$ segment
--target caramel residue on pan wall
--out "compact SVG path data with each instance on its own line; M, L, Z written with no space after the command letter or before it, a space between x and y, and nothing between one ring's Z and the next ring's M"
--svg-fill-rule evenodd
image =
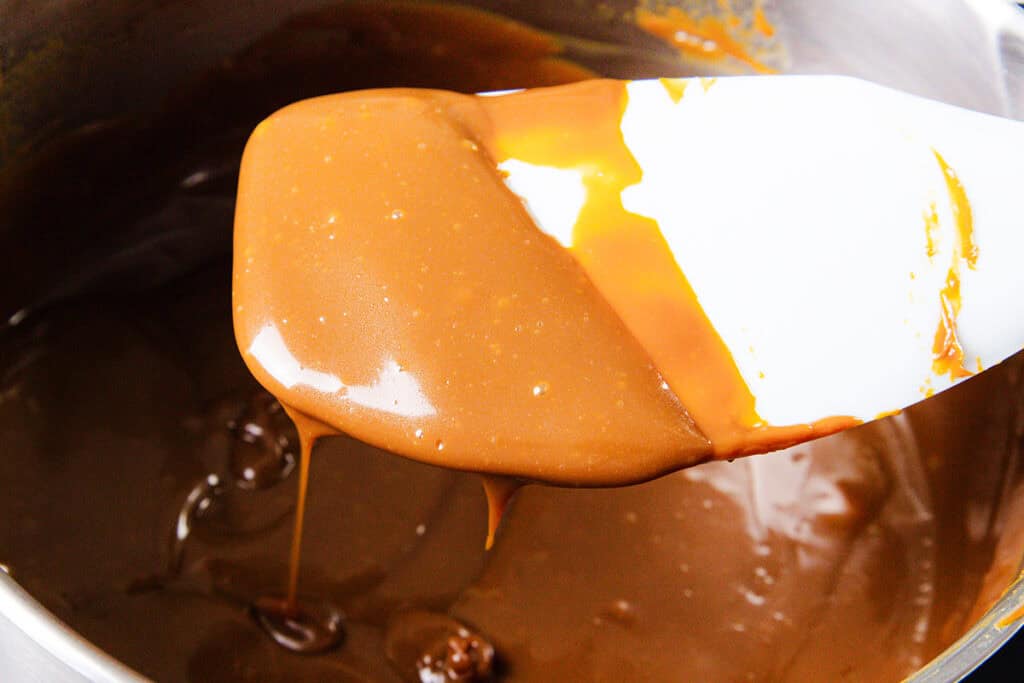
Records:
M295 425L300 440L300 453L298 489L293 527L292 543L289 558L289 574L285 605L286 613L294 616L298 609L297 594L305 511L309 479L309 473L312 451L318 439L334 433L331 428L298 412L285 406L284 408Z
M571 137L570 120L585 128L588 112L607 104L594 94L610 88L623 93L623 84L593 81L543 92L542 106L561 102L573 117L552 119L532 105L538 91L489 99L431 90L368 91L306 100L280 111L250 141L243 158L236 211L234 290L236 336L243 356L256 378L287 406L365 442L428 463L476 472L572 485L610 485L641 481L709 458L712 451L644 349L569 252L538 229L520 200L503 183L490 139L503 126L499 112L511 111L530 126L532 139Z
M498 163L510 158L541 166L581 170L587 198L576 220L571 251L596 286L640 342L703 433L708 436L718 457L729 457L776 449L856 425L855 418L831 417L811 425L768 426L755 411L755 399L739 371L730 352L707 317L654 220L628 212L621 203L622 190L641 181L642 171L623 140L620 123L629 98L624 82L606 81L575 85L571 97L567 91L540 90L484 102L494 126L494 154Z
M506 477L500 477L484 474L481 478L488 505L488 528L485 547L488 551L493 546L497 530L509 503L514 495L524 485L521 481Z
M1023 618L1024 618L1024 604L1022 604L1000 619L996 624L997 628L1003 629L1011 625L1015 622Z
M975 373L967 367L963 349L958 337L957 322L962 303L961 296L961 266L964 262L970 270L976 267L978 256L978 248L974 238L972 210L965 190L954 170L949 166L939 152L932 150L943 174L949 197L951 212L956 227L950 266L943 286L940 292L940 319L933 341L933 372L937 375L946 375L955 380L971 376ZM929 256L935 253L933 238L932 222L926 220Z
M472 8L408 2L381 3L355 2L329 8L291 21L288 26L303 24L358 35L372 48L391 57L374 62L369 69L364 64L354 71L352 87L421 79L428 82L435 74L444 73L453 88L468 92L506 89L527 84L535 86L561 84L593 77L593 72L562 57L563 47L558 38L517 21ZM297 502L283 609L285 616L294 617L299 611L298 588L310 462L316 441L337 431L285 401L285 408L298 429L301 446ZM488 499L490 528L488 546L491 542L503 510L517 487L504 478L487 477L484 483ZM259 252L243 239L236 250L236 276L248 274ZM250 139L257 142L281 133L268 118L255 129ZM239 303L235 315L245 315L246 306L264 303L257 299ZM323 115L320 126L330 128L334 119ZM280 225L277 233L270 239L281 241ZM324 266L324 259L316 258L316 266ZM325 315L317 323L327 326ZM432 450L440 455L440 448L436 444ZM393 69L397 63L402 65L400 72ZM394 43L395 36L401 36L401 42Z
M668 7L658 11L638 7L635 12L636 25L646 32L662 40L677 50L684 56L705 61L723 62L736 61L758 73L769 74L779 72L754 55L751 45L758 37L765 38L774 36L775 30L758 3L754 9L751 29L746 31L742 29L744 22L740 16L734 13L728 3L719 3L720 13L694 17L678 7Z
M756 4L753 14L753 23L756 30L766 37L774 37L776 29L773 24L771 24L766 15L762 5Z

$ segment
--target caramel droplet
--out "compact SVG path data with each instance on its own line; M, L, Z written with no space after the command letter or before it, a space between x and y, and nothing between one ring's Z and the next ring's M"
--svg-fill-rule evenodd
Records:
M524 485L521 481L506 477L483 475L482 481L488 504L488 531L485 548L489 550L493 546L495 535L508 504L513 496Z

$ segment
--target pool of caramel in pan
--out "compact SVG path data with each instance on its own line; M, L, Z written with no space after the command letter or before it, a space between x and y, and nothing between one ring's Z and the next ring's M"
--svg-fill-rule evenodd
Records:
M238 158L246 136L259 120L290 101L352 88L403 86L479 91L575 81L591 74L559 58L558 41L485 15L406 6L351 6L297 18L169 99L165 112L147 121L111 121L78 132L5 171L0 201L16 229L5 235L22 292L40 292L21 321L1 335L0 429L5 446L0 465L0 563L46 606L93 642L141 672L160 681L428 680L446 674L461 680L743 680L898 679L919 667L956 638L1005 586L1021 553L1012 515L996 514L1002 500L1014 500L1014 445L1008 443L1021 366L1016 359L896 418L770 456L704 465L626 489L576 490L528 486L517 494L491 552L483 551L487 507L476 477L402 459L342 436L322 440L311 462L299 596L313 623L267 624L261 601L284 595L295 506L298 448L295 430L277 403L254 382L238 354L231 328L230 239ZM69 224L77 227L58 248L47 235ZM310 35L338 37L312 45Z

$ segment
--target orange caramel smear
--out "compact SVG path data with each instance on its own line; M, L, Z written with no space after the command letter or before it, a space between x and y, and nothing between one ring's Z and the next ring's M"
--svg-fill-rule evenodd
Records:
M961 265L965 263L970 270L976 268L978 249L974 238L972 210L963 186L955 172L938 152L933 152L944 177L949 197L951 211L956 229L951 262L943 287L940 291L940 319L933 341L933 372L937 375L948 375L954 380L971 376L975 373L967 367L964 351L958 337L957 320L961 307ZM935 223L934 210L926 219L929 257L935 254L935 249L933 233Z
M533 164L562 168L592 169L583 175L587 198L574 227L572 252L596 287L637 338L704 434L710 438L718 458L773 450L855 425L853 418L831 418L812 425L773 427L765 425L755 412L755 402L730 353L705 314L654 220L625 211L620 199L622 190L641 181L642 171L623 141L620 125L628 98L623 83L604 81L585 84L566 89L539 90L485 103L494 127L493 142L497 162L513 158ZM661 81L676 100L685 96L684 82L665 80Z
M721 12L696 18L678 7L670 7L657 11L639 8L635 12L635 20L638 27L668 44L685 57L724 64L734 61L758 73L766 74L777 73L777 70L757 58L748 44L756 36L770 39L775 33L775 28L769 21L760 4L756 5L752 14L751 27L747 32L740 30L745 21L732 11L728 3L718 2Z
M1004 629L1010 626L1019 620L1024 619L1024 604L1019 605L1010 612L1001 618L996 624L997 628Z

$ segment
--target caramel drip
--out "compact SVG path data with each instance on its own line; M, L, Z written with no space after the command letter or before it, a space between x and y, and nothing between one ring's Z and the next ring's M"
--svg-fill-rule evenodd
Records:
M293 617L299 614L299 607L297 595L305 511L306 506L311 453L318 439L334 432L330 428L284 405L286 411L295 424L300 442L300 454L298 486L292 541L289 556L289 572L284 610L286 614Z
M730 10L724 12L724 18L709 15L698 18L693 17L677 7L670 7L659 13L641 8L636 10L636 23L638 27L668 44L685 56L701 60L723 61L731 59L738 61L756 72L765 74L778 73L775 69L757 59L743 42L735 37L736 30L743 21ZM774 36L774 28L768 21L762 9L758 7L759 12L755 11L753 19L756 31L766 37Z
M286 597L286 611L291 614L296 614L298 610L297 597L297 591L301 554L301 546L304 523L304 513L306 505L310 458L313 442L307 435L301 435L301 451L299 477L299 484L294 522L293 537L289 558L289 576Z
M943 173L947 187L953 216L957 232L957 258L964 260L971 269L976 268L979 251L974 235L973 222L973 212L965 190L955 171L950 167L939 153L933 150L935 156Z
M958 337L957 322L962 303L961 294L961 264L965 263L970 270L976 267L978 250L973 231L973 217L970 203L962 184L955 172L937 151L932 150L944 177L949 197L951 211L955 225L955 235L950 266L944 284L940 292L940 320L934 336L933 349L933 372L937 375L948 375L954 380L971 376L975 373L967 367L964 351ZM927 220L929 257L934 254L931 225Z
M689 81L684 79L670 78L660 78L660 83L674 103L678 104L684 96Z
M518 480L505 477L498 477L487 475L482 475L482 482L488 505L488 531L485 546L488 551L493 545L496 533L508 504L517 491L522 487L523 483Z
M329 595L349 606L354 627L347 647L328 657L291 657L254 639L235 602L254 600L269 554L288 554L287 542L265 521L278 519L285 496L253 499L246 488L217 499L184 565L184 582L141 598L124 593L124 573L164 561L159 545L137 541L157 512L182 503L176 494L196 484L196 455L223 449L225 417L242 409L233 397L195 414L210 393L248 392L224 330L222 272L186 276L172 287L134 291L75 310L72 328L49 316L31 346L4 350L20 369L14 381L32 390L4 394L5 433L14 447L5 449L6 534L0 558L41 601L111 653L154 680L234 681L243 672L264 679L306 680L465 677L490 649L484 637L496 637L499 661L522 681L578 680L582 673L608 680L734 680L785 675L788 680L898 680L912 671L911 656L929 657L959 635L963 572L980 583L989 562L960 563L964 555L990 556L992 537L966 539L961 509L987 508L1005 465L998 440L982 438L1005 418L1005 403L985 398L1014 395L1001 369L919 408L929 477L905 476L919 467L916 452L873 427L781 456L707 468L619 490L580 492L530 487L509 511L497 546L480 571L479 531L464 478L402 463L348 439L317 440L316 472L302 554L303 594L297 615L287 616L283 600L255 600L254 615L276 641L293 652L317 652L344 635L339 612L310 597ZM233 135L263 103L372 84L415 83L470 91L543 84L551 73L541 60L532 76L523 49L445 15L453 8L418 2L419 14L374 2L337 4L282 24L283 35L220 65L215 85L177 102L164 120L191 134L185 140L167 136L168 125L147 126L146 138L94 130L49 160L19 202L35 195L62 208L85 236L110 228L146 228L152 214L189 233L216 234L224 227L221 212L191 209L229 204L227 173L200 185L203 194L177 187L187 159L191 178L232 165L215 131ZM188 321L174 327L183 362L169 363L160 337L134 332L166 328L168 321ZM79 202L83 181L93 195L141 211L95 212ZM29 253L45 262L53 257L46 231L30 231ZM924 644L911 634L923 615L933 625ZM314 525L318 505L331 532L321 538ZM317 296L321 302L352 284L341 280ZM367 557L384 571L363 581ZM974 443L985 457L956 457ZM61 438L37 438L58 423ZM737 647L762 637L771 647ZM392 658L396 632L405 658ZM426 653L438 667L417 669ZM499 399L495 392L478 391L479 401ZM304 82L311 73L332 74L326 80ZM84 601L103 610L68 609ZM121 515L96 501L117 501ZM539 402L559 396L555 383ZM21 259L11 273L33 269ZM348 9L366 18L347 23ZM39 522L19 531L19 518ZM906 516L923 503L928 514Z

